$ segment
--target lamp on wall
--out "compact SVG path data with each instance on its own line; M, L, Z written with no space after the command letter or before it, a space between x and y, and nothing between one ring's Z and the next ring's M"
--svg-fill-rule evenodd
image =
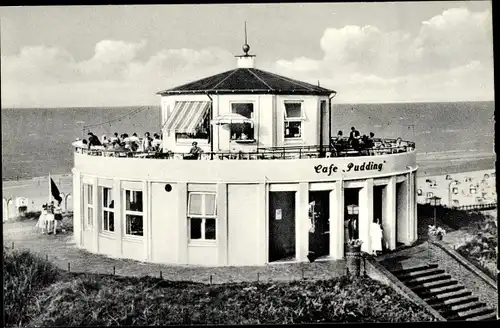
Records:
M429 203L434 209L434 226L436 226L436 207L441 205L441 198L436 196L432 196L434 197L429 198Z
M359 206L354 204L350 205L347 205L348 214L351 215L355 215L359 214Z

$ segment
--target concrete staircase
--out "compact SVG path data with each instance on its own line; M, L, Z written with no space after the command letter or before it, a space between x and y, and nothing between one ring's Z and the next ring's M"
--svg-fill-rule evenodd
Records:
M408 267L403 269L391 270L391 273L426 302L443 316L446 320L462 320L473 321L496 320L496 314L494 310L488 307L469 291L465 287L461 285L436 264L429 264L420 266Z

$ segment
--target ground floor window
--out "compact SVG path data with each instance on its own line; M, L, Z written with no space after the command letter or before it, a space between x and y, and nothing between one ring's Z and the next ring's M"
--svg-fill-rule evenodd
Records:
M83 184L84 194L84 204L85 210L84 214L85 218L85 224L86 228L91 228L93 225L94 206L93 203L93 185L91 184Z
M112 188L106 187L101 187L101 191L102 217L102 223L101 227L102 231L109 232L114 232L114 202L112 192Z
M125 235L134 236L143 236L143 192L135 190L124 190L125 206Z
M188 200L188 219L189 237L190 241L197 240L201 240L216 241L216 197L215 193L190 192Z

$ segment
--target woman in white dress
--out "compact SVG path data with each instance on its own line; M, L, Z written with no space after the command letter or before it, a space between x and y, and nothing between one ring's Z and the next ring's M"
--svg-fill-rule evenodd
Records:
M372 223L370 228L371 238L371 247L373 255L375 256L379 255L376 253L382 251L382 239L383 237L382 230L380 222L380 219L376 219L376 221Z

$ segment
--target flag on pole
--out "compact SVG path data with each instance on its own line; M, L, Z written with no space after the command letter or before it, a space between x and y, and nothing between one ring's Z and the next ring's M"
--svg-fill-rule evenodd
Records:
M62 202L62 198L61 198L59 190L52 178L50 178L51 188L51 193L54 198L55 199L60 203Z

